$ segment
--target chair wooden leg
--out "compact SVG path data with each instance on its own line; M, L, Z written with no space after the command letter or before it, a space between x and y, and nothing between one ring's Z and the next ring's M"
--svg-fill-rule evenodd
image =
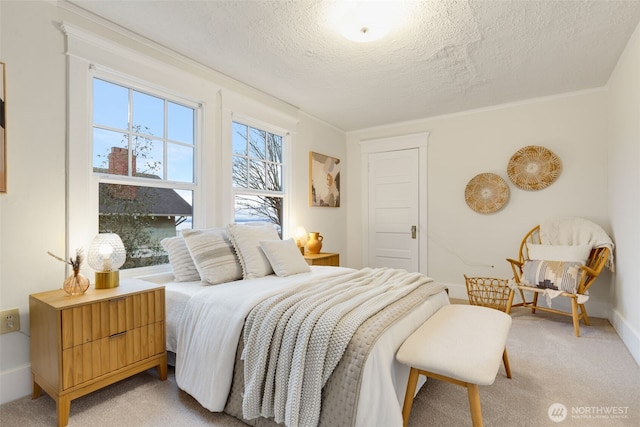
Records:
M479 389L478 385L469 383L467 385L468 392L468 396L470 407L472 423L473 427L482 427L483 425L481 406L480 402Z
M533 294L533 298L531 308L531 313L534 314L535 314L537 304L538 300L538 292L534 292Z
M403 417L403 426L407 427L412 407L415 392L419 375L419 370L412 367L409 374L403 407L402 413Z
M574 331L576 337L580 337L579 323L578 308L577 298L571 298L572 314L573 323Z
M586 310L586 306L583 304L579 304L579 306L584 323L586 326L590 326L589 318Z
M507 352L506 346L503 353L503 362L505 369L507 378L512 378L509 362Z

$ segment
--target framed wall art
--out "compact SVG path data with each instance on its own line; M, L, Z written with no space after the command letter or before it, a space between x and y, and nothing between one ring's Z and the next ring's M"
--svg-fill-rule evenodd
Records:
M0 193L6 193L7 189L6 158L6 111L5 109L6 93L5 89L6 85L6 67L4 62L0 62Z
M329 207L340 207L340 178L341 166L340 159L313 152L310 152L309 183L310 187L309 192L310 202L310 206Z

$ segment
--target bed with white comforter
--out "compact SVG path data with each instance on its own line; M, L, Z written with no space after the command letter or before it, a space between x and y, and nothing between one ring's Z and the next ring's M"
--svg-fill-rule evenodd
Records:
M275 352L270 347L275 339L270 335L290 322L276 318L269 327L265 319L271 317L272 308L277 307L284 313L295 305L306 305L309 313L317 317L300 323L300 331L307 331L304 339L314 343L313 330L322 328L313 326L318 318L331 318L336 329L348 324L350 329L361 331L367 324L361 321L379 308L367 308L412 297L411 308L396 315L373 341L364 361L356 393L355 412L349 424L360 426L402 426L401 410L409 369L395 361L396 350L412 332L441 307L449 303L444 287L421 275L397 271L374 269L355 270L346 268L313 266L310 272L281 277L270 275L208 286L203 282L166 282L167 336L167 350L176 353L176 380L179 387L192 396L204 407L212 411L226 411L249 420L259 415L270 417L289 425L327 425L343 424L335 418L317 417L316 413L302 414L317 398L317 394L299 385L293 399L290 395L294 385L308 382L304 375L288 379L283 403L282 390L265 390L264 372L269 371L280 378L283 374L272 364L257 352L255 345L266 347L268 352ZM310 367L318 364L302 350L291 347L287 357L280 355L288 372L304 371L305 356ZM322 295L317 303L297 303L300 293L309 292L316 287ZM230 394L235 372L237 378L244 376L244 386L250 385L251 389L245 396L244 390ZM244 395L244 415L232 409L231 401ZM312 354L321 361L334 358L335 348L320 356ZM295 341L303 332L297 331L277 339ZM251 331L245 329L246 319L255 324ZM353 282L358 282L363 290L350 290ZM327 371L319 374L324 385L327 381ZM324 336L340 333L324 328ZM372 303L359 295L371 293ZM269 394L280 396L265 404ZM323 403L322 413L334 410ZM372 276L371 282L362 284L366 277ZM244 348L244 358L236 351ZM248 365L256 360L264 365ZM405 281L402 289L394 284ZM330 289L340 289L330 295ZM338 316L337 306L343 307ZM314 399L305 398L310 392ZM288 290L289 300L284 300ZM332 378L333 384L340 380Z

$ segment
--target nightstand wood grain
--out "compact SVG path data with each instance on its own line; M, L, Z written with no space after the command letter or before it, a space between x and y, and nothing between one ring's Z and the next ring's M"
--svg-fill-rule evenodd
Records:
M65 426L68 422L70 403L74 399L153 367L157 367L160 379L165 380L167 376L164 287L145 282L124 280L119 287L108 289L89 289L84 295L68 296L62 289L34 294L29 296L31 339L31 363L33 386L32 398L38 398L43 390L56 401L59 427Z

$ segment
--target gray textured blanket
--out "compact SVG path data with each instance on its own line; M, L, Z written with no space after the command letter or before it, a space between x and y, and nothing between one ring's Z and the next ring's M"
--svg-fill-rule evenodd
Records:
M294 289L270 298L257 305L250 313L245 324L244 337L244 380L243 417L250 420L259 417L266 417L289 426L314 426L319 424L322 404L322 390L344 354L356 331L371 317L383 312L385 307L394 306L383 319L387 319L374 338L370 337L359 358L355 353L350 355L356 364L348 369L355 378L359 376L369 348L390 322L397 318L431 294L441 290L441 286L433 285L423 288L432 280L421 274L389 269L363 269L342 277L329 280L323 284L304 284ZM347 412L357 404L357 382L346 378L346 383L350 383L346 398L337 400ZM351 425L355 419L355 410L351 410L350 419L334 420L328 424ZM393 304L404 298L404 304ZM413 292L422 287L422 292Z

